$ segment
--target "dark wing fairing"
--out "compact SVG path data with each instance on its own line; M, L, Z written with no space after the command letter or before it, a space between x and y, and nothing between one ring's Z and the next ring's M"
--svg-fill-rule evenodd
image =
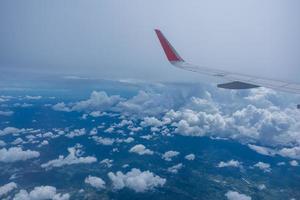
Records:
M255 85L242 82L238 81L235 81L231 82L222 84L218 84L217 87L227 89L248 89L261 87L256 85Z

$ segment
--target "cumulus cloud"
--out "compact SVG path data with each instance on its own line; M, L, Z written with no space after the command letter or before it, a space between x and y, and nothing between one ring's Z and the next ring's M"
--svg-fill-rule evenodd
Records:
M260 184L257 186L259 190L263 190L266 189L266 185L264 184Z
M12 142L11 143L12 145L16 145L24 143L24 140L21 138L17 138Z
M220 168L229 167L240 167L241 165L242 164L238 161L234 160L230 160L226 162L222 161L216 166Z
M14 114L14 112L12 111L0 111L0 116L10 116Z
M180 163L178 164L168 168L167 171L171 173L177 174L180 169L182 169L183 165L184 164Z
M112 167L113 160L109 159L105 158L107 159L104 159L99 163L102 164L109 168Z
M81 128L83 129L76 129L72 131L67 134L66 133L66 137L71 138L82 136L86 134L86 132L85 128Z
M118 103L124 99L117 95L108 96L106 92L100 91L102 92L93 91L91 94L89 99L82 101L81 101L67 105L63 102L54 105L52 108L57 111L71 112L72 111L92 111L91 114L93 116L97 115L96 111L110 110L110 109Z
M244 194L239 193L235 191L229 191L224 195L226 196L228 200L249 200L253 199L251 197Z
M33 96L27 95L26 94L25 99L32 100L38 100L42 98L42 96Z
M72 111L71 108L70 108L63 102L59 102L61 103L58 103L52 106L52 109L56 111L71 112Z
M288 157L294 159L300 159L300 148L298 145L297 147L287 148L283 148L278 151L278 154L284 157Z
M33 106L33 104L23 103L16 103L12 105L15 107L28 108Z
M142 135L144 136L140 136L140 138L148 140L152 139L153 136L151 135Z
M47 140L43 140L39 145L39 147L41 147L49 144L49 142Z
M193 154L189 154L185 156L185 159L191 161L195 159L195 155Z
M125 139L117 139L117 142L121 143L122 142L126 143L130 143L134 141L134 138L130 137L129 137Z
M119 171L114 174L114 173L109 171L108 176L112 182L114 189L118 190L122 189L126 187L135 191L136 192L144 192L150 190L151 190L157 187L161 187L166 183L166 179L160 177L156 175L149 171L140 171L139 169L133 168L133 169L125 174Z
M250 143L253 145L257 144L280 147L285 147L292 148L296 146L300 146L300 111L286 103L294 98L283 93L278 93L264 88L240 92L221 91L208 86L206 87L199 85L183 85L161 84L158 86L152 86L148 89L144 91L139 91L138 94L130 98L126 99L114 95L110 96L103 92L93 92L90 98L86 100L66 105L60 104L61 110L71 110L89 113L93 112L112 111L117 112L124 116L136 117L142 120L141 125L150 127L153 131L158 132L165 125L170 126L175 129L170 134L174 133L189 136L210 136L228 138Z
M274 90L262 87L258 88L250 90L248 96L245 97L246 100L248 100L252 101L256 103L259 101L263 101L259 103L261 104L266 102L269 104L271 103L267 98L271 96L275 96L277 94Z
M8 149L4 148L0 149L0 162L11 163L11 162L24 161L30 159L36 158L40 156L40 153L36 151L28 150L23 151L21 147L12 147Z
M95 135L91 137L97 144L108 146L113 145L115 143L130 143L134 141L134 138L130 137L126 138L127 139L114 138L110 138L106 137L106 138L99 136L95 136Z
M98 136L93 136L92 139L98 144L99 144L107 146L113 145L115 141L115 139L111 138L105 138Z
M2 130L0 130L0 136L2 136L12 134L18 134L24 131L24 129L20 129L13 127L7 127Z
M298 146L293 147L289 148L290 147L286 147L279 149L273 149L265 147L249 144L248 143L248 147L253 150L260 154L264 155L269 156L279 155L283 157L286 157L294 159L300 159L300 147Z
M106 92L101 92L93 91L89 99L84 101L81 101L75 104L72 108L72 110L78 111L89 110L93 110L91 111L98 110L104 110L113 106L120 102L120 101L124 99L122 98L118 95L107 96Z
M291 162L290 160L290 165L294 167L299 166L299 164L296 160L292 160Z
M141 123L142 126L150 126L159 127L164 125L164 122L161 121L154 117L145 117L143 121Z
M65 165L82 164L90 164L96 162L97 162L97 158L92 156L82 157L79 156L83 153L82 152L79 145L74 147L72 147L68 148L69 155L65 156L61 155L56 159L48 161L48 162L41 165L42 168L50 169L56 167L61 167Z
M256 145L248 144L248 147L254 151L260 154L269 156L273 156L275 155L275 151L269 148L265 147L258 146Z
M92 176L89 175L89 176L85 178L85 183L88 184L97 189L104 189L105 187L105 183L102 179L98 177Z
M14 200L49 200L47 199L56 200L67 200L71 197L70 196L67 192L66 194L57 193L56 188L52 186L37 186L39 187L35 187L32 191L28 192L25 190L21 190L14 196Z
M139 145L136 145L129 150L129 152L134 153L136 153L140 155L153 155L153 151L152 151L148 149L143 145L141 144L137 144Z
M0 186L0 197L1 197L8 194L9 193L13 190L17 188L17 184L15 182L12 182L8 183L2 186Z
M264 171L265 172L271 172L271 168L270 164L262 162L259 162L255 164L254 167L260 168L259 169Z
M2 140L0 140L0 147L2 147L6 145L6 143Z
M151 92L139 91L139 93L135 96L130 99L121 102L117 105L116 110L121 112L125 115L130 116L137 116L141 117L146 116L151 116L156 115L159 113L165 112L167 108L169 108L171 103L173 102L168 102L163 94L155 93Z
M165 152L162 156L163 159L167 161L171 161L173 157L175 157L179 155L180 153L177 151L171 151L173 150Z

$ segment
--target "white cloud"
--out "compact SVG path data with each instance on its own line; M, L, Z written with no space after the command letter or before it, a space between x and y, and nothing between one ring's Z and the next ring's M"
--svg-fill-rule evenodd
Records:
M140 138L144 139L149 140L154 136L150 135L142 135L144 136L140 136Z
M1 111L0 109L0 116L10 116L14 114L14 112L12 111Z
M275 154L274 150L271 149L266 147L263 147L251 144L248 144L248 147L253 150L260 154L270 156L274 156Z
M263 190L267 188L266 187L265 184L259 184L258 187L259 190Z
M287 157L294 159L300 159L300 148L298 145L297 147L287 148L283 148L277 152L279 153L278 154L282 156Z
M8 194L8 193L17 188L17 184L15 182L11 182L9 183L8 183L2 186L0 186L0 197L1 197Z
M2 140L0 140L0 147L6 146L6 143Z
M89 175L89 176L85 178L85 183L88 184L97 189L104 189L105 187L105 183L102 179L98 177L92 176Z
M17 145L25 142L23 140L22 138L17 138L12 142L10 143L13 145Z
M82 152L79 147L75 147L77 146L69 148L68 149L69 155L65 156L61 155L56 159L48 161L48 162L41 165L42 168L50 169L54 167L61 167L65 165L82 164L88 164L92 163L97 162L97 158L92 156L82 157L79 156L83 153Z
M40 156L40 153L36 151L28 150L23 151L21 147L12 147L8 149L4 148L0 149L0 162L4 162L8 163L20 161L24 161L30 159L36 158Z
M134 141L134 138L130 137L129 137L125 139L120 139L116 141L120 143L121 142L127 143L130 143Z
M164 123L156 118L154 117L145 117L143 121L141 122L141 126L146 126L144 127L149 126L159 127L164 125Z
M167 171L171 173L177 174L179 170L183 167L183 164L181 163L178 164L168 168Z
M86 132L85 128L81 128L83 129L76 129L72 131L67 134L66 133L66 137L71 138L82 136L86 134Z
M262 87L258 88L249 90L249 94L245 99L252 101L256 103L259 101L263 101L261 102L266 103L266 100L268 103L272 103L270 102L265 98L267 98L271 96L275 96L277 94L274 90Z
M113 184L114 189L119 190L125 187L129 187L128 188L133 190L136 192L144 192L148 190L151 190L157 187L162 187L165 183L166 181L167 180L156 175L149 171L143 171L143 172L138 169L133 168L133 169L125 174L119 171L115 174L111 172L108 173L108 177L109 177Z
M103 159L100 163L100 164L104 164L105 166L109 168L112 167L113 160L109 159Z
M102 116L105 114L99 111L94 111L89 114L89 115L95 118L98 117Z
M44 140L40 143L39 147L44 146L49 144L50 143L46 140Z
M248 147L253 150L260 154L270 156L279 155L281 156L290 158L295 159L300 159L300 147L298 146L293 147L289 148L287 147L280 149L273 149L265 147L258 146L256 145L248 144Z
M290 160L290 165L294 167L299 166L299 164L296 160L292 160L291 162Z
M279 162L278 161L277 166L283 166L287 164L284 162Z
M270 164L262 162L259 162L255 164L254 167L256 167L264 171L265 172L271 172L271 169Z
M171 151L173 150L165 152L162 156L163 159L167 161L171 161L173 157L175 157L179 155L180 153L177 151Z
M7 127L2 130L0 130L0 136L2 136L10 134L18 134L24 131L24 129L20 129L13 127Z
M114 127L110 127L105 130L104 131L104 132L109 133L113 133L114 129Z
M15 107L28 108L33 106L33 104L23 103L16 103L12 105Z
M170 107L168 104L170 103L165 101L167 100L160 94L142 91L138 91L140 92L135 96L128 100L119 102L117 106L116 107L116 111L121 111L124 115L129 116L149 116L156 115L165 111L166 107Z
M49 131L50 132L47 132L43 134L42 133L42 137L47 138L54 138L58 137L58 135L54 135L53 133Z
M52 106L52 109L56 111L71 112L72 111L65 103L61 102L59 103L58 103Z
M27 95L26 94L25 99L32 100L38 100L42 98L42 96L33 96Z
M185 159L191 161L195 159L195 155L193 154L189 154L185 156Z
M89 99L84 101L82 101L75 103L76 104L72 106L72 110L77 111L84 111L88 110L95 111L100 111L108 109L114 106L118 103L124 99L117 95L109 96L105 93L107 92L101 92L93 91Z
M226 196L228 200L249 200L253 199L251 197L244 194L241 194L235 191L229 191L224 195Z
M149 126L154 132L159 132L163 124L170 124L175 131L166 134L171 134L175 133L187 136L202 136L206 135L215 137L230 138L248 143L264 145L268 145L268 147L285 147L292 148L300 145L300 111L293 107L288 103L290 99L295 99L295 97L263 88L256 90L237 92L221 91L211 87L184 85L160 84L159 86L153 85L147 87L147 91L140 91L137 95L127 99L124 99L118 96L110 96L103 92L93 92L90 98L86 100L66 105L61 105L61 110L65 110L65 106L70 110L89 113L93 112L112 111L117 112L123 116L138 117L144 126ZM258 152L268 154L267 150L260 149ZM134 128L127 127L133 131Z
M99 144L107 146L113 145L115 142L118 143L130 143L134 141L134 138L130 137L126 138L127 139L113 138L106 138L99 136L94 135L94 136L90 137L98 144Z
M92 136L92 139L98 144L109 146L114 144L115 140L116 139L110 138L105 138L98 136Z
M221 161L221 162L216 166L220 168L227 167L240 167L241 165L242 164L238 161L234 160L230 160L226 162Z
M37 187L36 187L31 191L29 193L25 190L21 190L14 196L14 200L49 200L47 199L56 200L67 200L71 197L70 196L67 192L66 194L57 193L56 188L52 186L39 186Z
M91 136L96 135L98 134L98 132L96 128L94 128L90 131L89 135L93 135Z
M131 126L133 125L133 122L130 120L123 119L117 126L118 127Z
M129 150L129 152L134 153L136 153L140 155L153 155L153 151L152 151L148 149L143 145L141 144L137 144L139 145L136 145Z

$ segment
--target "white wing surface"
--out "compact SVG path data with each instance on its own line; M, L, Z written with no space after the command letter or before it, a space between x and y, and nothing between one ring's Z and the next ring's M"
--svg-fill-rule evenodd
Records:
M300 84L296 83L290 83L285 81L281 81L263 78L246 75L237 73L220 70L206 67L198 66L190 64L183 60L173 47L165 37L160 30L155 29L155 31L167 57L170 63L175 66L182 69L202 74L220 78L227 82L220 84L216 85L221 88L230 89L247 89L259 87L261 86L281 91L293 93L300 94Z

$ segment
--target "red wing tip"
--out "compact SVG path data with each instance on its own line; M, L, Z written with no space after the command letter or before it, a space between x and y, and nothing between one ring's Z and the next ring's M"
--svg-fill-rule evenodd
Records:
M183 60L178 54L176 51L165 37L162 32L158 29L154 29L163 48L167 58L170 62L174 62L183 61Z

